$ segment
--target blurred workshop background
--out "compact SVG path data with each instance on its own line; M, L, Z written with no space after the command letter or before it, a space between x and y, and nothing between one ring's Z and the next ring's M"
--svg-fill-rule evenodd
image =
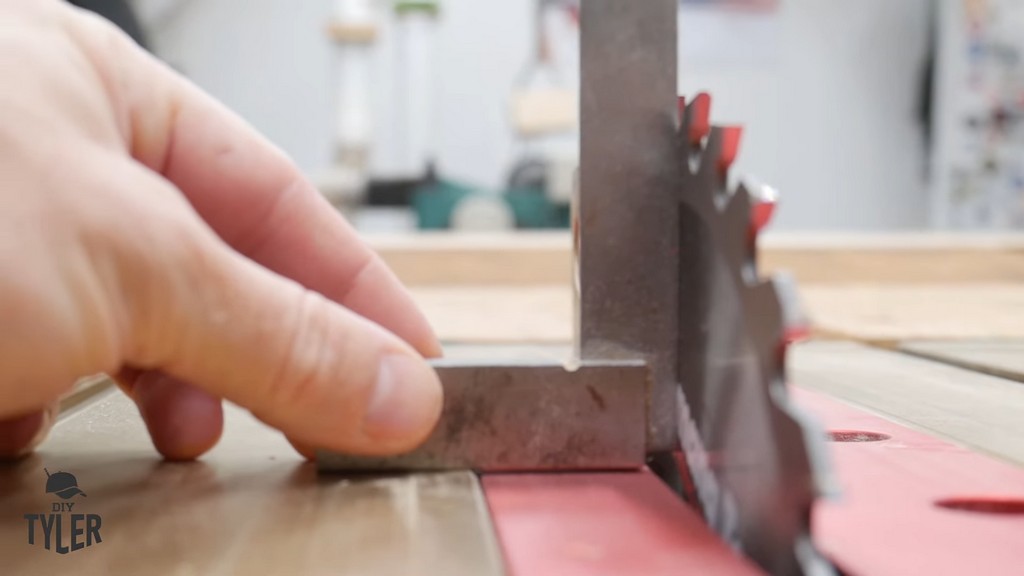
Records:
M362 230L554 228L566 226L577 158L578 0L302 0L130 0L140 35L153 52L227 104L283 148ZM1006 230L1024 228L1024 136L1019 121L1024 103L1024 3L1017 0L862 0L855 2L808 0L684 0L680 2L680 93L708 90L714 95L713 120L746 126L736 171L778 188L784 199L773 229L787 231L894 231L944 229ZM118 5L112 0L78 4Z

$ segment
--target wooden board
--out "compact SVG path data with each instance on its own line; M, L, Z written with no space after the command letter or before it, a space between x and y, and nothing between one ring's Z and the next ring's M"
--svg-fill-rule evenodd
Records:
M508 233L470 233L428 232L393 235L370 235L366 237L368 243L396 273L402 281L411 286L445 286L478 285L506 287L541 284L560 284L567 287L572 279L573 261L571 240L567 231L550 232Z
M446 358L473 362L481 362L488 361L497 363L504 361L518 362L529 361L542 361L566 363L573 358L573 347L568 344L524 344L512 345L494 344L490 345L482 344L459 344L444 347L444 354Z
M794 347L790 361L790 380L798 386L825 393L909 426L1024 466L1024 387L1018 383L899 353L876 349L856 344L833 342L814 342Z
M447 343L569 343L573 336L573 295L568 285L547 285L541 286L501 287L495 286L425 287L413 288L413 297L423 310L441 340Z
M816 330L831 336L874 342L895 343L903 340L928 339L1024 338L1024 287L1019 284L962 284L940 285L878 284L857 284L834 286L804 284L800 288L802 297Z
M323 574L381 575L422 574L500 575L504 571L477 477L468 473L353 479L317 477L315 467L302 461L280 434L265 427L239 408L228 407L226 434L220 445L202 461L188 464L162 463L154 452L134 406L120 393L112 392L61 421L38 455L0 469L0 550L5 574ZM27 513L48 513L53 502L64 502L45 491L47 473L72 472L87 497L73 497L74 512L100 515L102 543L63 555L45 549L40 525L35 525L35 546L27 544ZM71 529L64 514L65 546Z
M869 283L944 284L1024 282L1024 235L935 234L921 233L895 234L862 234L768 233L761 241L762 267L765 271L788 270L802 283L826 284ZM551 232L471 233L434 232L368 236L367 241L407 284L418 286L456 285L494 285L569 284L572 278L573 260L571 239L567 230Z
M890 344L909 339L1024 338L1024 287L1016 285L954 285L950 286L870 285L833 286L809 284L799 286L804 306L817 334L826 337ZM569 287L563 285L511 286L413 287L413 295L445 342L476 343L566 343L572 340L573 295Z
M843 284L858 282L882 284L891 283L914 284L968 284L978 282L1024 282L1024 250L993 250L957 247L929 249L881 248L842 248L812 247L783 249L767 247L762 252L764 270L790 270L800 282L820 284Z
M1024 340L956 340L954 341L910 341L900 343L900 349L906 352L960 366L972 370L1024 382Z
M911 339L1024 338L1024 236L903 234L899 235L768 235L762 244L763 271L788 270L797 278L805 307L819 336L890 344ZM570 239L564 232L500 234L432 233L369 237L369 242L409 285L443 340L450 342L522 343L571 342L573 305L571 283L572 259Z

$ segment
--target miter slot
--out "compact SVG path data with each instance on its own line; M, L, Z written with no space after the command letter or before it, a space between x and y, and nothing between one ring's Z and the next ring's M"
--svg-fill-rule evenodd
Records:
M556 363L534 364L471 364L437 360L434 365L441 379L445 394L444 407L440 422L426 442L416 451L399 457L371 458L320 451L316 457L320 471L343 472L385 472L463 469L480 471L615 470L638 469L644 465L647 415L650 381L648 367L641 361L593 362L571 369Z

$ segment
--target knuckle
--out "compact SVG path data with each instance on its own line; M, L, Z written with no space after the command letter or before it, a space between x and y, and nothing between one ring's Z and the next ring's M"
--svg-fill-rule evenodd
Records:
M281 332L281 346L268 382L269 392L266 396L275 406L298 410L323 398L324 394L323 386L331 380L330 375L335 368L338 357L331 343L327 302L322 296L308 290L296 289L295 303L289 312L291 319L286 329Z
M132 43L131 38L117 26L107 19L91 11L67 6L65 24L71 28L72 35L87 41L89 45L101 50L119 50Z
M224 322L224 311L230 309L232 299L238 293L226 271L224 256L211 232L189 217L162 218L149 234L152 248L142 255L145 278L140 281L146 288L147 299L142 303L153 353L162 361L183 357L188 349L189 342L197 340L195 331L203 328L196 321Z

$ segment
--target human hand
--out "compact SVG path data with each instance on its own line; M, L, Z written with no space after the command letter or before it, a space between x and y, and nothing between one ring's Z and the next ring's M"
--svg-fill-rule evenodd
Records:
M358 454L388 454L411 449L428 435L439 416L442 396L438 378L421 356L438 356L440 348L426 321L395 277L284 155L226 109L143 51L106 21L53 0L0 0L0 335L0 456L29 452L47 434L56 401L81 375L112 373L137 404L158 450L169 459L194 459L218 442L223 422L221 398L236 402L284 433L305 454L314 446Z

